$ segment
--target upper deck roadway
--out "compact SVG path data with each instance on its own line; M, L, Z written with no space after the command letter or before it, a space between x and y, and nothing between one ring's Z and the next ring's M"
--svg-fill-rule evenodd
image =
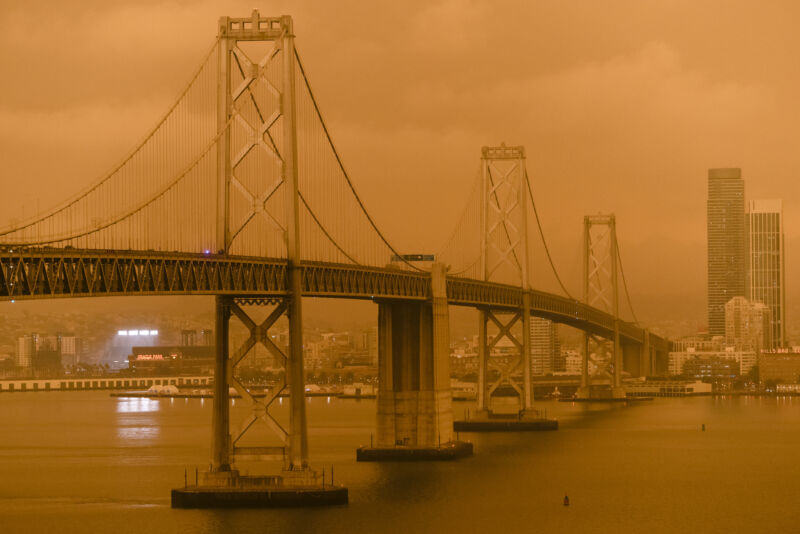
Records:
M147 251L87 250L67 248L34 248L0 247L0 300L46 299L70 297L156 295L214 295L225 294L257 298L277 298L287 293L287 261L282 259L221 255ZM306 262L301 264L303 296L366 299L397 299L426 300L430 298L430 274L394 268L376 268L342 264ZM578 301L541 291L531 290L531 314L608 338L613 336L615 319L612 315ZM522 291L519 287L451 276L447 281L448 301L454 305L512 310L521 308ZM621 342L642 344L646 331L632 323L620 321ZM650 346L657 351L669 351L669 341L650 333Z

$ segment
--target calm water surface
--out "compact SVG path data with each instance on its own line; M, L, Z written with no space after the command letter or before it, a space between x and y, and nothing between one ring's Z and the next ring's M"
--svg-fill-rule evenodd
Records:
M350 487L350 505L325 509L209 511L173 510L169 507L169 489L182 485L186 467L192 480L195 466L208 465L211 402L196 400L160 400L113 398L102 392L0 394L0 533L37 532L192 533L313 533L580 532L792 532L800 530L800 400L760 398L713 398L665 399L630 406L539 403L562 423L557 433L461 434L475 444L475 457L451 463L389 464L356 464L354 448L368 443L374 427L375 401L309 399L310 449L315 466L335 466L336 482ZM246 416L241 402L234 407L234 420ZM567 492L573 505L565 509L560 503ZM456 403L457 417L470 405Z

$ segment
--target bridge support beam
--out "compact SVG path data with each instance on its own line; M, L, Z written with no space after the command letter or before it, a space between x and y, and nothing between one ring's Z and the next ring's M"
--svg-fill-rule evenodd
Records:
M215 296L215 365L214 396L212 418L212 472L221 473L229 472L231 468L231 450L229 428L230 416L228 374L229 340L229 322L230 314L229 299L222 296Z
M434 264L432 268L432 302L404 301L379 301L378 337L379 353L379 387L377 399L377 434L371 446L357 449L358 461L399 460L446 460L472 454L472 445L454 440L449 364L449 320L444 265Z

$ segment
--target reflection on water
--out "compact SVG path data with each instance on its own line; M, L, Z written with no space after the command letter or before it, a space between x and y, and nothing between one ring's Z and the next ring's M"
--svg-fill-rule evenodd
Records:
M155 399L145 398L131 398L119 397L117 400L117 404L116 409L117 413L146 413L159 411L160 407L160 401Z
M158 426L131 426L129 427L117 427L117 437L121 440L132 441L141 440L151 440L159 438L160 430Z

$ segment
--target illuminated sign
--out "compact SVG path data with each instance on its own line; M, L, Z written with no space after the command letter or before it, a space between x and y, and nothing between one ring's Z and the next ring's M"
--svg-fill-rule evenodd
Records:
M162 354L139 354L141 355L137 355L137 360L164 360L164 358Z

